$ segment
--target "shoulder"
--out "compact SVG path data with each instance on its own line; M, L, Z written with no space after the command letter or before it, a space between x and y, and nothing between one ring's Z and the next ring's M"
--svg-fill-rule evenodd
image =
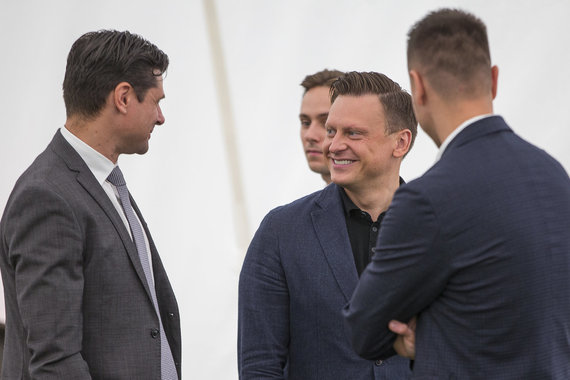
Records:
M12 193L11 198L15 197L22 193L65 193L69 188L69 183L73 176L62 160L48 148L38 156L32 163L21 175L15 183Z
M327 209L334 200L338 199L337 203L341 202L338 193L338 188L335 184L322 190L313 193L298 199L288 204L277 207L270 211L262 220L249 246L248 252L260 250L264 251L271 250L279 251L278 247L291 246L303 241L312 236L314 229L313 215Z
M331 184L324 189L317 191L284 205L274 208L267 214L263 220L262 225L265 223L274 223L289 222L293 220L301 220L304 218L310 218L310 215L313 211L328 207L330 204L340 200L338 192L338 186Z
M73 190L76 183L75 178L76 173L70 170L65 163L53 149L53 141L30 165L18 178L7 201L4 211L4 220L20 220L28 216L42 212L46 213L50 210L68 210L72 212L75 208L70 202L69 195Z

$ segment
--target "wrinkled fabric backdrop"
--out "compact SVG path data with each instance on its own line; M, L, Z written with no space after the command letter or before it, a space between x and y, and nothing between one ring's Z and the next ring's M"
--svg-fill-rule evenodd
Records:
M121 156L119 163L152 232L178 298L182 318L184 379L236 380L237 281L245 250L262 217L271 209L323 187L321 177L309 171L300 145L298 116L302 90L299 84L304 76L325 68L383 72L409 90L406 61L406 35L409 28L429 11L444 6L458 7L475 13L487 24L493 64L500 66L499 85L495 108L519 135L549 152L570 172L570 93L570 22L570 3L565 1L466 1L280 0L204 0L138 0L85 2L72 0L0 0L0 32L2 87L0 94L1 123L0 154L0 212L18 176L45 147L56 130L66 122L61 89L67 54L73 41L85 32L100 29L130 30L152 41L169 55L171 62L164 85L166 99L162 102L166 123L153 131L149 152L143 156ZM408 181L421 175L434 161L437 147L420 131L413 149L404 161L401 174Z

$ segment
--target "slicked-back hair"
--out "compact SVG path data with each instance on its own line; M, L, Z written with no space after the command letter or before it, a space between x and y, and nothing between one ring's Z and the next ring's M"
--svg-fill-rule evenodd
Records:
M121 82L127 82L132 86L139 101L143 101L148 89L152 88L157 86L157 80L167 69L169 62L168 56L156 46L140 36L127 31L101 30L84 34L74 42L68 55L65 75L63 85L63 94L67 116L78 115L87 118L92 118L98 115L102 109L110 92Z
M315 87L323 86L328 87L339 77L344 73L337 70L331 70L326 69L310 75L307 75L301 83L301 86L304 87L304 93Z
M410 129L412 136L410 147L410 151L417 134L417 123L413 109L411 96L398 84L385 75L377 72L349 72L340 77L332 83L330 92L332 105L338 96L348 96L377 95L383 107L386 120L386 134L391 134L406 129Z
M462 10L445 8L430 13L411 28L408 34L407 56L409 69L421 69L423 74L437 93L445 99L462 98L472 98L491 91L492 82L491 77L491 61L486 26L479 18Z

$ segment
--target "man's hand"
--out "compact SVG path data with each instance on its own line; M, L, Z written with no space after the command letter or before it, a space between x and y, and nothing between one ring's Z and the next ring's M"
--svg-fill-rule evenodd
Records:
M415 315L407 324L394 320L390 321L388 326L390 330L398 335L395 342L393 346L395 350L399 355L413 360L415 357L415 335L416 321L417 319Z

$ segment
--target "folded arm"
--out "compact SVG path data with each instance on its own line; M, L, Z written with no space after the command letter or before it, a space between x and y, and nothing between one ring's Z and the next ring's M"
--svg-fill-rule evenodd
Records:
M367 359L383 359L392 354L396 336L388 327L390 320L407 321L418 314L440 294L444 287L448 277L446 256L439 248L440 232L436 217L429 201L406 185L398 191L383 221L375 253L370 264L363 273L350 302L344 309L345 320L351 342L357 353Z

